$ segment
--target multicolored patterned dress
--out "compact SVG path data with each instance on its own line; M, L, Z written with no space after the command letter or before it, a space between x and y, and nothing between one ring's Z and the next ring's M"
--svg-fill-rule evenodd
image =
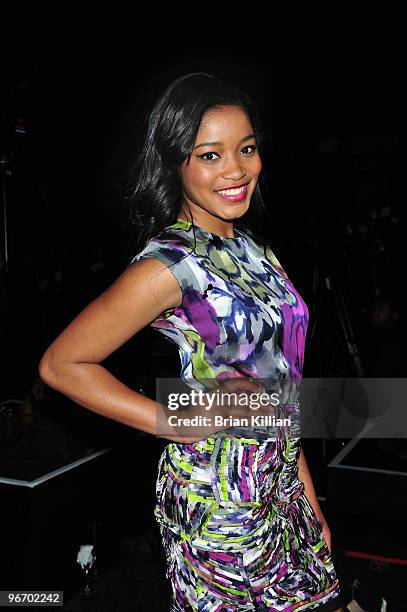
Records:
M301 448L301 438L288 432L270 437L269 428L232 427L209 435L198 442L185 444L170 442L160 456L156 486L156 505L154 513L159 525L167 561L167 574L172 590L171 610L204 612L264 610L285 611L334 611L341 607L339 583L321 525L304 491L304 483L298 479L298 461ZM181 363L180 378L192 388L199 389L209 379L220 381L234 377L251 377L270 380L289 390L288 406L299 407L297 391L301 378L309 310L268 246L266 252L246 233L236 230L234 238L218 236L183 219L179 219L157 236L129 263L151 257L166 263L182 289L182 305L167 310L150 324L178 346Z

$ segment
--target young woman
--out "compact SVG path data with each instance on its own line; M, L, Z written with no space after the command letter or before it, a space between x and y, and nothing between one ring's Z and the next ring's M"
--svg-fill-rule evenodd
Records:
M263 236L266 213L259 189L263 176L261 154L263 141L256 109L246 94L227 82L204 73L186 74L170 84L151 111L145 144L127 195L139 229L142 247L114 283L75 318L46 351L40 363L41 379L88 409L138 429L170 440L162 454L158 466L155 515L159 524L167 560L167 575L172 587L171 610L341 610L340 588L331 557L330 532L317 500L298 434L288 429L270 432L268 426L203 428L194 434L164 426L165 415L160 404L126 387L99 363L147 324L156 328L179 347L182 381L194 390L208 389L213 381L216 387L247 394L270 382L286 395L285 408L298 408L298 387L301 377L308 310Z

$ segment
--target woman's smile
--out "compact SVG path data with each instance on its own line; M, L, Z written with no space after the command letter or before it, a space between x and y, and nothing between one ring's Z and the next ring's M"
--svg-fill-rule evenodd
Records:
M231 202L239 202L245 200L248 194L248 188L249 182L237 188L229 188L222 190L216 192L221 198Z

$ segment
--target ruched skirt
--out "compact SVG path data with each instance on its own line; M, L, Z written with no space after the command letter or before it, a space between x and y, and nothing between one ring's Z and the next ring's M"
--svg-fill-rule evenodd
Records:
M322 533L322 526L304 492L304 484L298 479L298 462L301 446L300 438L287 436L270 438L240 436L226 431L217 433L193 444L168 443L159 460L156 487L156 503L154 514L159 526L167 563L166 575L171 585L171 610L208 612L245 610L301 611L305 610L334 611L341 607L339 583L327 544Z

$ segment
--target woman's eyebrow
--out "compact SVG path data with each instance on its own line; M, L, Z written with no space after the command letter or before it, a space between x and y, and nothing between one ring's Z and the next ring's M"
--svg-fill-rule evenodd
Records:
M201 144L195 146L194 149L205 146L219 145L218 146L223 144L222 142L218 141L213 141L215 142L211 142L199 143ZM253 134L248 134L239 141L239 145L240 144L250 139L255 137L255 135Z

